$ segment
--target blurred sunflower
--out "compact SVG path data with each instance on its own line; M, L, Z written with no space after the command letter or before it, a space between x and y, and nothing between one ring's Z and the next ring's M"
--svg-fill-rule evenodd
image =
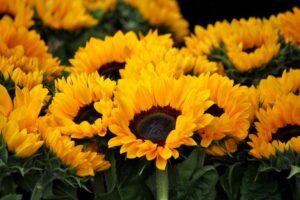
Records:
M287 94L289 95L283 96L276 100L272 108L268 107L265 109L261 109L255 114L258 120L255 124L257 134L250 134L249 137L251 141L247 143L253 148L249 152L250 154L259 159L266 158L270 158L270 156L275 156L277 151L283 153L289 149L293 150L298 153L300 153L299 149L300 135L299 137L300 129L300 97L292 94Z
M227 52L228 57L233 64L236 69L240 72L244 72L249 71L252 69L259 68L264 65L270 62L272 58L279 54L280 46L278 38L278 34L277 30L272 27L269 23L256 19L251 18L247 20L239 20L241 21L234 20L231 24L232 34L225 38L223 38Z
M14 19L14 25L17 27L27 27L27 28L33 25L34 23L34 21L32 19L34 13L33 9L33 5L31 1L30 3L30 0L0 0L0 16L6 15L6 14L13 17Z
M210 94L208 90L200 90L193 84L194 80L190 77L181 77L176 79L165 74L158 76L147 74L143 74L140 80L126 79L120 79L116 91L114 101L116 106L112 112L112 123L109 128L114 136L108 143L109 147L121 146L120 153L127 153L127 158L137 158L145 156L148 161L156 159L156 167L161 170L165 170L167 164L167 160L174 156L175 159L179 157L179 153L176 149L183 145L192 146L197 144L192 137L195 130L200 127L201 128L209 124L212 118L210 115L204 113L207 108L211 106L212 102L208 100Z
M37 77L40 72L49 80L53 79L57 75L59 74L62 69L59 65L59 61L51 56L48 52L48 48L35 31L30 31L23 27L15 27L13 22L11 18L6 16L0 20L0 27L2 31L0 33L0 47L1 63L5 63L9 65L13 66L13 70L19 70L18 75L15 75L15 81L21 83L21 85L25 85L22 80L27 79L30 83L30 78L26 77L20 72L24 72L24 74L29 74L34 73L35 80L37 80ZM0 68L4 68L2 65Z
M66 79L63 78L56 81L56 87L58 91L54 94L53 100L49 106L49 111L57 124L56 125L62 134L70 136L73 138L78 138L93 137L97 135L104 136L106 133L110 120L110 116L113 105L111 100L116 83L108 79L101 78L97 73L89 74L83 73L81 74L75 74L71 75Z
M7 144L9 150L15 152L18 156L23 157L28 157L32 155L40 148L43 143L41 139L40 134L38 130L38 123L39 115L47 97L48 90L42 87L42 85L38 85L30 90L26 88L21 89L16 86L15 93L15 97L12 99L4 86L0 85L0 92L1 96L0 103L0 128L1 134Z
M102 171L110 168L111 164L104 159L105 155L83 145L76 145L74 141L72 141L70 137L62 135L60 131L55 127L55 123L51 117L43 117L39 122L39 127L42 137L45 142L46 146L53 152L67 165L75 169L78 176L94 176L96 171Z
M290 41L294 44L299 45L300 43L300 38L299 34L300 30L300 9L294 6L293 11L289 11L278 15L278 23L281 34L283 35L286 40Z
M125 67L126 60L131 54L133 50L136 46L138 42L138 38L134 32L129 32L124 34L120 31L113 36L106 36L104 40L97 39L95 38L91 38L85 47L79 49L76 53L73 59L69 60L72 65L70 69L69 69L71 73L77 73L84 72L89 73L98 72L101 76L109 77L115 80L120 78L119 70Z
M150 1L144 0L125 0L125 2L132 6L137 8L137 9L145 19L149 21L152 25L165 27L171 31L167 32L172 32L176 41L182 41L186 35L187 36L189 32L188 23L183 17L180 12L179 6L176 0L164 0L166 1L154 0Z
M75 30L80 28L93 26L97 24L97 20L90 15L88 13L83 4L82 0L66 0L62 1L58 0L36 0L36 7L38 16L46 26L55 29L59 29L71 31Z
M192 72L194 75L198 75L204 72L208 71L213 73L217 72L222 74L224 69L223 70L223 65L221 62L215 61L211 59L211 55L214 50L215 49L220 47L221 43L221 36L215 33L217 33L214 28L221 26L223 26L223 23L217 23L218 24L216 27L210 26L206 30L202 27L197 25L195 28L195 33L190 36L185 38L185 42L186 48L183 49L183 51L187 51L193 55L197 58L194 68L193 67ZM226 23L224 23L225 27Z
M118 0L82 0L83 2L84 7L88 10L96 10L98 9L107 11L105 10L113 10L115 8L117 1Z
M226 77L216 74L210 76L208 74L199 76L200 83L199 81L198 87L205 89L209 89L211 94L209 99L213 101L213 105L205 112L213 117L213 119L210 124L204 127L197 129L201 139L200 145L205 148L210 146L213 142L220 141L224 141L228 143L227 146L232 148L227 150L233 152L235 149L233 147L238 145L233 145L233 142L237 143L243 140L247 137L248 133L248 129L250 125L250 120L249 120L251 108L251 102L246 94L245 89L238 85L234 85L234 82ZM234 140L227 140L232 139Z
M273 104L279 97L292 93L296 95L300 95L300 70L298 69L291 69L288 71L284 71L281 77L268 76L267 79L263 79L258 86L258 88L260 95L260 101L265 107Z

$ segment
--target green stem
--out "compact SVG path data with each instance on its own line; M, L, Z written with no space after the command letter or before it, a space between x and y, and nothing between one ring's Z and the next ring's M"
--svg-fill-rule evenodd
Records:
M201 149L200 154L198 158L199 166L202 167L204 166L205 157L206 153L205 153L204 149Z
M156 190L157 200L168 200L168 175L167 166L164 172L163 170L156 169Z

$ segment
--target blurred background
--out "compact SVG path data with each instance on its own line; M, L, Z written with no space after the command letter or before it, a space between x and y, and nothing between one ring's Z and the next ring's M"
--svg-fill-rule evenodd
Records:
M190 25L190 29L193 30L193 27L197 24L204 26L208 24L223 20L224 19L231 20L234 18L238 19L243 17L246 18L251 16L262 17L268 17L273 14L290 10L295 6L300 7L300 0L251 0L244 1L222 0L209 0L205 1L197 0L178 0L183 16L189 21Z

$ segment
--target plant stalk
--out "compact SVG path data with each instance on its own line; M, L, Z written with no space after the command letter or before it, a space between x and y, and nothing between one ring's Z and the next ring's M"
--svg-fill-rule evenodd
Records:
M168 200L168 175L167 166L166 169L164 171L157 169L156 170L156 190L157 200Z

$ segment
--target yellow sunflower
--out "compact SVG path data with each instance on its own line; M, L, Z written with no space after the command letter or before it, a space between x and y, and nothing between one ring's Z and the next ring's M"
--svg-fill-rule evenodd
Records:
M52 57L52 55L48 53L48 48L35 31L30 31L23 27L15 27L12 20L8 17L5 16L0 22L0 27L2 31L0 33L0 47L1 63L6 63L8 65L12 65L14 70L18 68L18 70L24 72L25 74L29 73L33 73L37 74L41 72L41 73L45 75L47 79L53 79L62 69L59 65L58 60ZM18 72L19 75L15 75L15 77L19 77L18 80L25 79L30 79L23 76L18 76L22 73ZM2 65L0 68L3 68L3 64ZM36 77L35 80L38 78L34 75Z
M277 151L283 153L290 148L300 154L299 148L300 136L299 137L300 127L300 97L291 93L281 97L276 100L272 108L268 107L265 109L261 109L255 114L258 120L255 124L257 134L250 134L249 137L251 141L247 143L252 147L249 153L258 159L262 159L263 157L268 158L271 156L275 156Z
M116 91L114 101L116 106L112 112L112 123L109 128L114 136L108 143L109 147L121 146L120 153L127 153L127 158L137 158L145 156L148 161L156 159L156 167L161 170L165 169L167 164L167 160L174 156L175 159L179 157L179 153L176 149L183 145L190 146L197 145L192 136L195 130L209 124L212 118L210 115L204 113L207 108L211 106L212 102L208 101L209 95L209 90L199 90L192 78L183 76L177 79L164 74L158 76L147 74L143 74L139 80L127 79L120 79Z
M187 51L193 55L197 58L195 65L192 71L194 75L198 75L204 72L208 72L208 71L213 73L216 72L222 74L223 72L223 67L222 63L214 61L212 61L209 57L212 52L214 48L219 48L222 42L221 37L215 29L219 29L219 26L224 26L227 24L225 23L217 23L216 27L210 26L206 29L202 27L197 25L195 28L195 33L190 36L185 38L185 42L186 48L183 49L183 51ZM223 30L227 30L229 29L225 29Z
M209 98L214 104L205 112L211 115L213 119L210 124L198 130L198 132L201 137L201 141L200 145L203 147L209 147L213 141L220 141L226 139L232 138L238 142L243 140L247 137L248 133L248 129L250 125L250 120L249 120L251 108L251 102L246 94L245 89L238 85L234 85L234 82L226 77L216 74L210 75L206 74L200 76L201 83L198 84L198 87L205 89L209 89L211 94ZM229 142L233 143L231 140Z
M223 38L226 48L228 57L238 71L243 72L249 71L249 70L261 67L261 66L267 64L274 57L278 55L280 49L280 45L278 39L278 32L269 24L262 21L251 19L247 21L243 20L238 21L236 20L231 23L232 34L225 38Z
M296 7L294 7L293 10L293 12L289 11L278 15L278 23L281 34L282 33L286 40L290 41L294 44L300 45L300 38L299 34L300 30L300 9Z
M108 79L101 77L96 73L91 74L81 73L83 74L71 75L66 79L61 79L56 81L56 87L58 91L54 94L53 100L49 106L49 111L56 122L59 129L62 134L67 135L73 138L78 138L93 137L97 135L104 136L106 133L110 120L110 116L113 105L112 100L111 100L116 83Z
M98 72L100 75L116 79L120 78L119 69L124 68L127 58L131 55L133 50L136 46L138 42L138 38L134 32L129 32L124 34L120 31L113 36L106 36L104 40L97 39L95 38L91 38L85 47L79 49L76 53L73 59L69 60L72 65L70 69L71 73L77 73L84 72L89 73Z
M178 3L174 0L167 0L163 1L157 0L153 0L149 1L145 0L125 0L125 2L132 6L137 8L137 9L145 19L149 21L152 25L159 26L165 26L170 29L170 30L174 35L175 40L180 41L182 41L186 35L188 35L189 32L188 23L183 17L180 12L180 9Z
M39 127L42 137L44 140L47 147L52 151L67 165L75 169L78 176L94 176L96 171L102 171L110 168L111 164L104 159L105 155L89 149L89 148L82 145L76 145L74 141L72 141L70 137L62 135L58 128L55 127L52 117L43 117L39 122Z
M82 0L83 2L84 7L89 10L96 10L98 9L107 11L105 10L113 10L115 8L117 0Z
M144 71L150 71L155 73L159 75L159 74L164 73L177 78L182 75L187 73L193 69L196 60L195 57L176 48L169 48L165 46L161 45L153 44L151 47L145 48L138 53L134 53L127 61L125 68L120 70L120 74L122 78L130 78L139 79L142 72L143 73L147 73Z
M36 7L38 15L46 26L50 27L54 29L60 29L72 31L80 28L93 26L97 24L97 20L87 13L87 11L84 6L82 0L63 0L65 1L57 0L36 0Z
M33 25L34 23L32 19L34 13L33 8L33 4L26 0L0 0L0 14L8 14L13 16L14 18L14 25L17 27L21 27L23 26L28 28L29 27Z
M30 90L26 88L21 89L16 87L14 100L12 100L8 92L4 86L0 85L0 92L1 96L0 103L0 128L1 134L7 144L9 150L15 152L18 156L23 157L28 157L34 154L40 147L43 143L39 135L37 120L38 122L39 114L45 102L48 93L48 89L42 88L42 85L38 85Z
M284 71L282 75L282 76L277 78L273 76L269 76L265 79L261 80L259 86L258 84L258 88L260 95L260 100L264 107L265 106L271 105L280 97L286 95L290 93L294 93L295 95L299 95L300 89L300 70L298 69L291 69L288 71Z

